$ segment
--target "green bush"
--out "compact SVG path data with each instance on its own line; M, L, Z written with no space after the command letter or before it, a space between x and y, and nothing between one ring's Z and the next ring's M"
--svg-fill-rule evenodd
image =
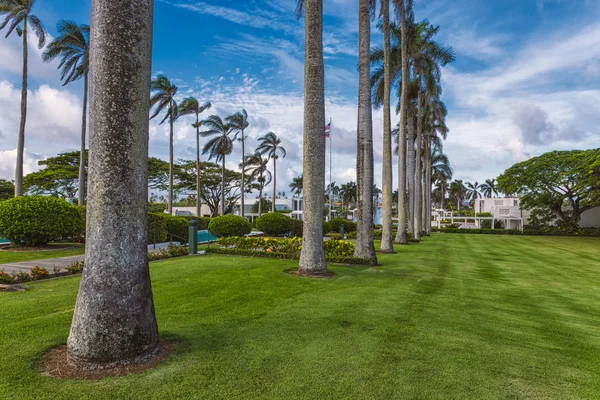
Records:
M166 215L165 216L167 235L167 240L177 242L187 243L189 234L189 221L185 217Z
M299 257L302 243L302 239L297 237L291 238L284 238L280 239L259 237L228 237L226 238L221 238L216 242L221 246L227 248L234 248L242 250L261 250L270 253L283 253L297 257Z
M148 213L148 243L159 243L166 242L168 236L167 227L167 219L166 214L152 213Z
M279 213L267 213L256 219L256 228L266 234L276 236L282 236L294 231L295 225L294 220L287 216L283 214Z
M355 249L355 244L351 242L340 240L332 239L334 240L328 240L323 243L324 250L326 255L337 257L352 257L354 253Z
M156 203L150 202L148 205L148 212L151 213L164 213L165 210L167 210L167 204L165 203Z
M344 232L346 233L355 232L357 228L357 224L356 223L346 219L336 218L337 219L333 219L329 222L331 226L331 232L334 232L339 233L340 229L340 226L343 225L344 227Z
M324 235L328 233L332 232L332 227L331 223L327 221L323 221L323 233Z
M243 236L251 232L251 224L244 218L240 216L230 215L225 215L213 218L212 218L208 226L209 232L218 237Z
M15 283L16 279L15 279L14 275L9 274L1 270L0 271L0 284L11 284Z
M302 237L303 235L303 221L301 220L294 220L294 231L293 229L294 236L298 237ZM332 231L330 222L324 221L323 222L323 235L325 236Z
M17 245L31 246L44 245L52 241L64 239L74 239L80 237L83 233L85 225L82 215L77 206L71 205L63 199L51 197L33 196L15 197L0 203L0 235Z

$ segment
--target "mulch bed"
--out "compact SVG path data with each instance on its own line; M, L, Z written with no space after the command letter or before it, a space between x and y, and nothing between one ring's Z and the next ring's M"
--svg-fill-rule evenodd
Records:
M110 368L92 370L77 367L67 361L67 346L65 345L52 349L45 358L41 366L42 370L42 375L49 377L65 379L98 380L106 377L123 376L142 372L146 370L154 368L165 358L169 355L175 352L175 342L161 342L159 355L147 363L121 365Z

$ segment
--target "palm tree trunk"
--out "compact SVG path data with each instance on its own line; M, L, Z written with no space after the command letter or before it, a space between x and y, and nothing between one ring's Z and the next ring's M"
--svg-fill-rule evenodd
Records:
M445 191L445 183L443 180L441 183L441 194L440 209L443 210L444 210Z
M373 214L374 206L373 196L374 174L371 92L370 87L370 19L369 0L359 0L359 80L358 113L357 175L358 205L356 246L354 256L360 258L368 259L371 265L377 265L377 259L374 246L373 233Z
M196 116L196 171L196 179L197 195L196 204L197 218L201 218L201 208L202 206L200 193L201 191L201 187L200 164L200 142L199 137L200 139L199 124L199 117L197 113Z
M28 55L27 32L27 18L24 18L23 22L22 45L23 46L22 53L23 58L22 75L21 109L21 117L18 137L16 161L15 176L15 196L19 196L23 195L23 173L24 151L25 131L27 110L28 80Z
M225 155L223 155L222 160L222 172L221 191L221 215L225 215Z
M95 368L149 361L155 357L160 349L147 257L148 165L148 120L151 73L153 6L153 0L93 0L92 9L90 99L90 118L89 191L87 213L87 242L84 268L67 346L69 360L82 368ZM127 85L106 85L117 70ZM135 11L124 13L123 9Z
M241 141L242 145L242 170L241 191L241 210L240 214L243 218L244 217L245 211L245 144L244 129L241 130L242 137Z
M85 155L86 143L87 114L88 83L88 73L86 72L84 76L84 93L83 100L82 123L80 154L79 177L78 203L81 207L85 202L86 192L86 186L85 171L86 159Z
M383 139L382 195L383 199L382 210L382 236L380 252L385 253L394 253L392 231L393 227L392 220L392 186L393 182L392 165L392 148L391 125L391 61L390 49L391 45L390 41L389 0L382 0L382 11L384 38L384 99L383 112L384 116Z
M414 190L413 199L414 213L414 229L413 238L417 241L421 241L422 229L422 163L421 165L422 157L422 90L419 89L418 94L418 98L416 122L417 127L416 132L416 142L414 176ZM419 82L420 76L416 78Z
M261 184L259 192L259 199L258 210L259 218L262 214L262 202L263 188L263 184ZM262 179L262 175L261 173L261 177Z
M324 132L325 124L324 77L323 42L323 0L305 0L305 40L304 115L303 151L304 191L303 236L303 243L299 263L299 272L305 274L320 275L328 273L323 247L323 215L325 176L325 137Z
M172 210L173 206L173 185L174 153L173 148L174 134L173 130L174 120L173 121L174 116L172 114L169 119L170 125L169 148L169 176L168 199L168 212L171 216L173 214ZM172 113L172 103L170 109Z
M276 159L274 156L273 160L273 164L274 168L273 173L273 193L272 204L272 208L271 212L273 212L273 214L276 210L276 205L275 207L276 199Z
M415 160L415 122L412 109L410 107L407 113L408 117L408 130L407 153L407 158L408 162L407 169L407 180L409 204L408 213L408 230L412 235L413 239L416 239L415 232L414 216L415 214Z
M398 177L398 230L396 235L395 242L401 244L408 244L406 213L406 176L407 172L406 168L407 164L406 157L406 137L407 115L407 100L409 83L408 52L407 46L403 45L401 49L402 79L400 106L399 138ZM407 43L406 8L403 0L400 9L401 40L403 44Z
M432 163L431 144L431 140L427 140L427 147L426 178L426 218L425 225L426 233L429 237L431 234L431 229L432 221L431 223L432 215Z

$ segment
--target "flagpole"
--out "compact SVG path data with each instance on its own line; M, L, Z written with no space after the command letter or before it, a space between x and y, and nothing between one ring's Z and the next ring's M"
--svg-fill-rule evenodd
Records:
M330 142L330 161L329 166L330 184L329 193L330 191L329 198L330 196L329 217L329 221L331 221L332 217L332 203L333 199L332 190L332 134L331 129L332 119L330 116L330 132L329 136Z

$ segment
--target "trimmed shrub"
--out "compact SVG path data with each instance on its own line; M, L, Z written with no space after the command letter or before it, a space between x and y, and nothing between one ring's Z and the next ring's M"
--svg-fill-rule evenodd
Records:
M166 249L162 249L157 252L148 252L148 260L151 261L161 260L171 258L185 256L189 255L189 249L185 246L181 246L170 243Z
M340 229L340 226L343 225L344 227L344 232L346 233L355 232L357 228L357 224L354 222L346 219L336 218L337 219L333 219L329 222L331 226L331 232L334 232L339 233Z
M208 231L217 237L243 236L251 232L251 224L244 218L240 216L230 215L225 215L213 218L212 218L208 226Z
M153 213L148 213L148 243L159 243L166 242L168 234L167 229L167 218L165 214Z
M63 199L51 197L33 196L24 196L0 202L0 236L4 237L16 245L31 246L44 245L52 241L71 238L76 238L82 235L86 223L78 207L70 204Z
M331 232L332 231L332 227L330 222L326 221L323 221L323 233L324 235Z
M256 225L257 229L269 235L278 236L282 236L294 231L295 225L294 220L287 216L283 214L279 213L267 213L256 219Z
M30 273L31 279L35 281L38 280L44 279L49 277L49 271L45 268L41 268L38 266L36 266L30 270Z
M167 234L167 240L180 242L187 243L189 234L189 224L188 219L183 217L177 216L166 215L165 218Z

